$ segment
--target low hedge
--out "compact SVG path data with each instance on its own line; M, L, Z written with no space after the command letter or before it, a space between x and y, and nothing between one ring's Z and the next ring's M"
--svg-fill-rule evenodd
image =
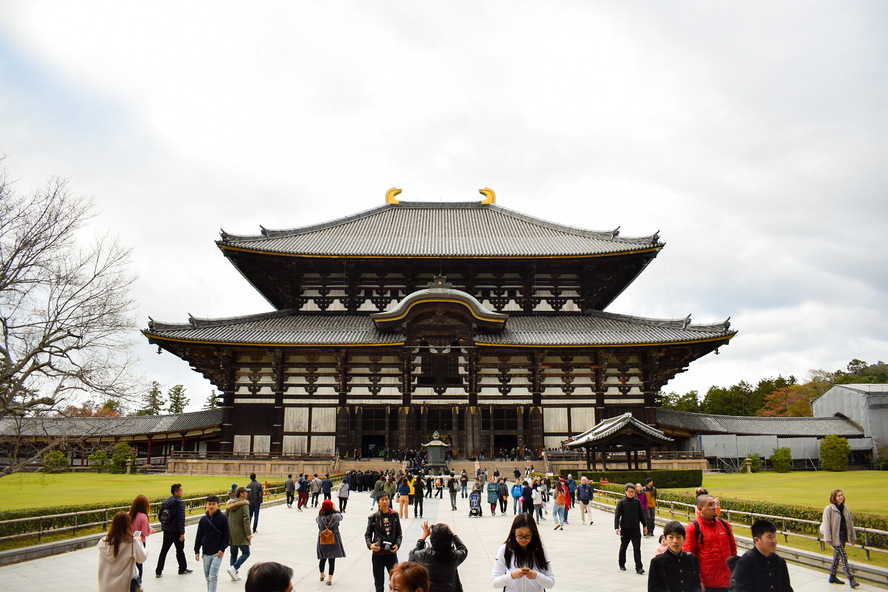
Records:
M622 485L629 482L645 484L647 478L652 478L656 487L661 488L670 488L701 487L703 480L703 472L699 469L620 470L598 471L593 471L582 469L560 469L559 473L562 478L571 473L577 479L585 475L590 481L600 482L603 478L612 483L618 483Z
M55 506L51 508L30 508L14 510L0 511L0 536L9 536L21 534L36 533L38 528L37 519L42 516L80 512L89 512L81 515L50 518L44 518L42 522L42 532L46 533L58 529L106 521L106 510L113 508L121 508L114 512L108 511L107 520L111 520L116 511L128 510L133 500L120 500L118 501L66 506ZM191 494L184 500L187 514L194 509L204 507L206 496L215 495L227 499L228 490L220 491L216 490ZM155 522L160 503L169 498L169 495L159 497L149 498L150 510L150 521ZM34 518L34 520L11 523L6 521L23 518ZM282 487L283 483L269 483L269 488Z
M723 513L726 510L744 512L760 516L780 516L797 519L814 521L818 524L792 523L786 527L792 532L814 536L819 536L819 525L822 519L823 509L812 507L738 498L718 497ZM854 527L888 531L888 516L865 513L854 513L853 518ZM682 493L662 491L658 488L658 510L665 510L669 507L662 502L673 501L692 505L696 505L696 497L692 491ZM888 536L870 533L867 536L868 546L877 548L888 549ZM594 488L623 494L625 483L596 483ZM863 533L859 533L857 544L863 545ZM778 522L778 528L784 528ZM655 485L658 481L654 476Z

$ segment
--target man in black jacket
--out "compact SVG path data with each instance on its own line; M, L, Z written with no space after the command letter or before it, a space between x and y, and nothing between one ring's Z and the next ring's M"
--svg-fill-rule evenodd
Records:
M204 571L207 582L208 592L215 592L218 578L218 571L222 564L224 554L230 543L230 530L228 520L224 513L219 511L219 497L212 495L207 498L206 506L207 512L199 522L194 544L195 558L204 562Z
M372 552L372 569L376 592L383 592L384 584L383 570L390 572L398 562L396 553L402 542L402 533L398 513L391 511L389 494L383 490L377 497L376 501L380 510L371 514L368 518L368 522L365 532L365 543Z
M185 507L182 499L183 493L182 484L172 484L171 489L171 496L161 504L158 514L163 534L163 541L156 568L156 577L161 577L165 564L166 556L171 546L175 546L179 574L193 573L188 569L184 551L185 529Z
M630 542L632 543L636 571L639 575L645 573L641 559L641 533L639 525L643 528L645 535L649 531L646 524L647 520L640 501L636 497L636 489L634 484L628 482L625 487L625 497L617 503L614 522L616 534L622 538L618 557L619 568L625 572L626 551Z
M745 553L737 562L732 575L732 589L738 592L756 592L762 590L772 590L776 592L793 592L791 584L786 561L776 553L777 545L777 527L771 520L758 520L751 526L751 531L754 541L754 547Z

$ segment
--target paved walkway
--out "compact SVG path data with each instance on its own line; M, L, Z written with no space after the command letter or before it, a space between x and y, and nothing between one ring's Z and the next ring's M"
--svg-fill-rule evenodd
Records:
M338 589L364 592L373 590L369 553L364 544L363 535L370 506L368 493L353 494L341 527L347 558L337 560L333 588L328 588L319 581L316 554L317 528L315 524L316 511L298 512L283 505L265 508L260 512L259 532L255 535L250 558L241 570L242 577L254 562L274 560L294 568L294 589L302 592ZM618 537L613 532L613 514L597 510L592 511L596 523L582 525L578 510L572 510L565 531L553 531L551 517L540 525L541 534L552 561L558 590L612 592L646 590L647 576L639 576L632 570L630 549L628 570L622 573L617 566ZM449 523L468 547L470 555L459 571L466 592L491 592L490 574L494 556L507 535L513 515L490 517L486 504L484 518L468 518L467 499L458 499L459 511L451 511L448 497L443 500L433 498L425 501L425 520ZM44 592L62 590L68 592L95 591L97 586L97 552L92 548L0 568L0 591ZM150 536L144 588L148 592L204 592L206 588L201 565L193 560L193 543L196 525L186 531L186 555L194 573L180 576L176 572L174 550L170 552L163 577L156 580L153 575L161 540L160 535ZM816 570L790 565L791 579L795 591L814 592L835 592L844 588L827 584L827 575ZM397 555L403 561L421 533L421 520L411 518L403 521L404 547ZM242 581L234 582L221 571L218 592L235 592L244 590ZM646 570L657 545L655 539L642 538L642 556ZM857 589L863 591L881 590L876 586L865 583Z

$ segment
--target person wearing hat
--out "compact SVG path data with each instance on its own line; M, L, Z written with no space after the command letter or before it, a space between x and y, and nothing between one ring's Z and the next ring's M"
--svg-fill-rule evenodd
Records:
M467 558L468 552L467 548L447 524L440 523L430 526L428 522L422 524L423 535L417 542L416 547L409 553L409 561L415 562L424 566L428 572L430 581L429 592L456 592L463 589L459 580L458 567ZM426 540L430 538L430 545L426 546Z
M346 556L339 530L339 524L342 519L342 514L334 509L332 500L323 500L318 516L316 519L319 530L317 546L317 554L319 561L320 580L325 581L325 564L329 561L329 569L326 578L326 585L331 586L335 565L335 558L342 558ZM334 535L332 541L324 539L330 535L321 535L328 530Z
M230 567L226 570L233 582L241 579L238 574L240 568L250 555L250 545L252 537L247 496L248 491L246 487L238 487L234 484L234 497L228 500L226 506L226 514L229 520L230 538Z

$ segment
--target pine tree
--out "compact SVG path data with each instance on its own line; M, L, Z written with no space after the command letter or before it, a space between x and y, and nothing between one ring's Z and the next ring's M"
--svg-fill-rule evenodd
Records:
M136 415L159 415L163 410L165 403L160 385L157 381L153 381L149 390L144 397L144 406L136 412Z
M172 414L176 414L183 413L190 400L185 395L185 388L182 384L173 386L168 392L169 402L169 412Z
M217 401L217 394L214 388L208 396L206 401L202 409L205 410L210 410L218 408Z

